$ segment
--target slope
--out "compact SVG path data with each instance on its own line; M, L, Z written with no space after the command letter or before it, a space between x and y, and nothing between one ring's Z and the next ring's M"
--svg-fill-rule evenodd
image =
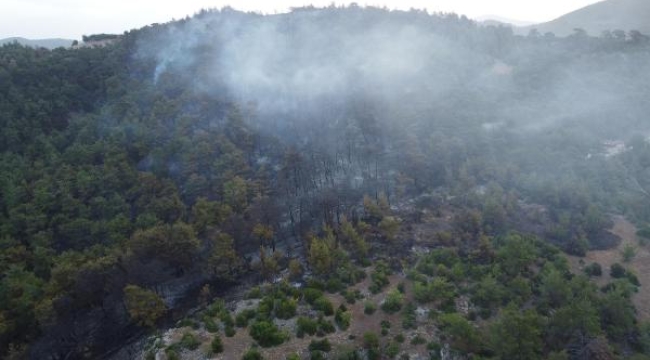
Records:
M637 30L645 34L650 33L650 2L645 0L606 0L577 10L552 21L543 24L533 25L521 28L524 33L528 33L531 29L536 29L541 33L551 32L559 36L566 36L572 34L575 28L581 28L587 31L590 35L599 36L603 31L620 29L626 31Z

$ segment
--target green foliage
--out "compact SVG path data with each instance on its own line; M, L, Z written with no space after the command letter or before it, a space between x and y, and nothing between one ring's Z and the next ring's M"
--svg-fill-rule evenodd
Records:
M386 263L382 261L376 263L375 268L371 275L372 282L369 289L374 295L382 291L389 283L388 277L391 273L390 269Z
M338 327L342 330L347 330L349 327L351 323L352 317L352 313L346 309L342 304L336 311L335 316L335 321Z
M521 311L514 306L510 306L502 312L497 320L490 328L490 341L491 347L500 359L526 360L541 359L543 346L542 335L543 324L541 317L531 310Z
M626 263L631 261L636 255L636 248L630 244L626 244L623 249L621 253L624 262Z
M288 336L277 328L272 322L266 321L258 321L251 325L249 333L252 338L257 341L258 344L263 347L269 347L276 346L281 344L288 339Z
M529 265L531 265L537 256L535 247L532 238L515 234L511 234L506 237L502 246L496 252L505 273L513 277L523 273L527 270Z
M626 273L626 269L621 265L619 263L615 263L611 265L610 270L610 276L613 278L620 278L624 277Z
M462 316L456 313L451 313L449 314L444 314L439 317L439 322L444 336L450 341L453 348L465 352L473 352L480 348L481 344L481 338L473 326Z
M312 340L309 345L308 349L313 352L314 351L330 352L332 348L332 347L328 339L324 339L320 340Z
M444 303L453 299L456 294L454 285L448 282L445 278L439 277L434 277L433 279L427 282L415 281L413 289L415 298L418 302L423 303L435 302ZM496 286L491 291L496 291L500 288Z
M252 309L245 309L237 314L235 318L235 322L237 327L246 327L248 326L248 322L256 317L256 311Z
M263 360L263 356L261 354L257 349L252 348L248 350L247 350L242 357L242 360Z
M127 285L124 290L126 306L132 319L143 326L153 327L158 319L166 312L166 307L158 295L153 292L134 285Z
M397 312L401 310L403 303L403 296L400 292L396 290L391 290L387 295L384 301L381 306L381 309L388 314L392 314Z
M197 349L200 344L200 342L192 332L185 332L182 337L179 343L180 346L184 348L189 350L193 350Z
M600 264L596 262L595 262L584 268L585 273L589 276L601 276L602 274L602 268Z
M404 308L402 316L403 316L402 325L403 329L407 330L410 329L415 329L417 328L416 317L416 308L414 304L410 302L409 301Z
M322 296L314 300L312 307L314 310L322 312L325 316L330 316L334 314L334 310L333 305L328 299L323 296Z
M213 354L217 354L223 352L224 348L223 349L223 344L221 339L219 336L215 336L211 342L210 345L210 350L211 350Z
M364 304L364 314L369 315L370 315L374 314L377 309L377 305L370 301L366 301Z
M311 336L315 335L318 330L318 322L306 317L301 316L297 318L296 335L297 337L302 338L306 334Z

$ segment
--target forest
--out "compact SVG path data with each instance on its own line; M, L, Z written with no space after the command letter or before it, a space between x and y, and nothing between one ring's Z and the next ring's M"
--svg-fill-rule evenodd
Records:
M0 47L0 359L108 359L122 348L181 321L225 335L246 327L257 344L243 358L262 358L256 347L269 348L303 336L313 336L307 359L397 358L404 339L396 328L415 331L421 322L436 327L436 338L412 338L435 359L443 350L461 359L650 359L650 323L639 321L632 300L645 274L635 274L621 261L610 269L587 263L583 273L573 273L565 256L583 257L590 250L615 248L621 240L610 232L614 215L623 216L637 227L640 239L650 240L650 38L636 31L589 34L579 28L568 38L535 32L519 37L508 27L481 26L461 15L392 10L354 6L294 9L288 14L264 15L225 9L200 11L193 17L111 35L84 36L84 40L111 39L105 46L47 50L6 43ZM347 309L354 304L399 318L400 326L381 324L382 334L366 332L358 348L329 355L328 334L347 329L356 317ZM258 307L233 315L220 297L241 284L252 286L247 298L259 301ZM381 302L364 301L350 289L367 280L374 295L382 292L396 273L405 277ZM191 333L163 351L169 360L198 344ZM274 320L296 318L299 331L289 334L276 329ZM591 281L602 273L611 273L612 281L601 288ZM347 302L335 308L325 294L340 294ZM224 350L220 335L211 340L211 351ZM471 311L457 311L458 298L468 300ZM415 309L429 308L427 320L415 319ZM302 285L298 288L275 280L282 276ZM301 315L303 310L320 313L318 320ZM201 311L187 319L189 309Z

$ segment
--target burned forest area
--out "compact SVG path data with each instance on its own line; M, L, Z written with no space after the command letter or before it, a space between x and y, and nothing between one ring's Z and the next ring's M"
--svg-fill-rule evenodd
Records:
M454 14L334 5L325 8L303 7L284 14L264 15L225 9L203 10L193 16L112 35L84 36L84 44L50 50L11 43L0 46L0 359L248 359L437 359L452 360L487 359L650 359L650 276L646 273L650 246L650 37L636 31L590 34L580 29L565 37L533 31L522 37L506 26L487 26Z

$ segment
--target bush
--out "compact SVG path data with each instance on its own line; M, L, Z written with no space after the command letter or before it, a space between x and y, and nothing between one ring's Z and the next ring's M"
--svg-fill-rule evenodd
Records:
M311 351L310 354L310 360L325 360L327 359L324 353L320 351Z
M262 296L262 292L260 287L256 286L257 287L253 287L246 295L246 299L260 299Z
M321 298L316 299L313 304L313 309L317 311L321 311L326 316L330 316L334 314L334 309L332 304L329 300L324 297L319 297Z
M386 355L390 358L394 358L399 353L400 349L399 344L395 343L391 343L386 349Z
M321 316L318 320L318 328L317 335L320 336L324 336L324 335L332 333L336 331L334 326L331 321L329 321L325 319Z
M286 360L301 360L300 356L296 353L292 353L286 356Z
M223 352L223 344L221 338L218 336L217 336L212 340L211 345L211 349L212 353L217 354Z
M364 305L364 314L369 315L371 315L375 313L377 309L377 306L373 303L369 301L366 301Z
M397 334L394 338L394 340L398 343L403 343L405 340L405 338L403 334Z
M206 315L203 319L204 326L207 331L211 333L215 333L219 331L219 327L211 317L207 316Z
M200 343L200 342L193 333L189 332L185 332L187 333L184 333L179 343L180 346L187 349L191 350L195 350L199 347Z
M250 349L243 355L242 360L263 360L263 358L262 356L257 349Z
M420 345L426 343L426 340L419 334L418 334L410 341L411 345Z
M344 330L348 329L351 323L352 316L350 312L342 305L337 309L335 316L335 321L337 325L338 325L340 329Z
M236 330L231 326L226 326L224 330L226 337L232 337L236 334Z
M636 249L632 246L628 244L629 245L625 245L623 250L622 251L623 262L629 262L635 257L636 253Z
M614 278L621 278L625 276L626 272L625 268L621 265L619 263L615 263L611 265L610 272L610 276Z
M403 318L402 327L405 329L413 329L417 328L416 321L416 315L415 310L416 310L415 306L411 303L408 303L405 307L403 313Z
M379 339L376 333L370 332L365 332L364 335L364 346L367 350L367 356L369 360L375 360L380 358L379 345Z
M237 314L235 318L235 322L237 327L239 327L244 328L248 326L248 322L256 316L256 311L252 309L246 309Z
M331 345L328 340L329 339L324 339L319 341L317 340L312 340L310 344L309 345L309 351L318 351L327 352L331 351Z
M291 299L285 299L287 298L277 301L275 308L275 315L280 319L290 319L294 317L296 313L297 304L295 300Z
M589 276L601 276L602 274L602 268L600 264L595 262L589 265L590 266L585 267L584 272Z
M180 360L180 357L175 347L171 346L165 350L165 354L166 354L168 360Z
M225 310L222 310L219 317L225 327L234 327L235 323L234 320L229 311Z
M381 307L384 312L391 314L398 312L402 306L403 296L398 290L394 290L389 292L384 302Z
M297 319L296 334L297 337L302 338L306 334L311 336L315 335L318 330L318 322L306 317L300 317Z
M318 299L323 297L323 293L321 290L314 288L305 288L303 292L303 296L306 302L310 304L312 304Z
M372 282L368 289L374 294L379 293L385 286L389 284L388 276L391 274L390 270L385 262L381 261L377 263L377 264L371 276Z
M287 338L286 334L279 330L272 322L266 321L258 321L252 325L249 332L251 337L258 342L259 345L263 347L270 347L279 345L283 343Z

